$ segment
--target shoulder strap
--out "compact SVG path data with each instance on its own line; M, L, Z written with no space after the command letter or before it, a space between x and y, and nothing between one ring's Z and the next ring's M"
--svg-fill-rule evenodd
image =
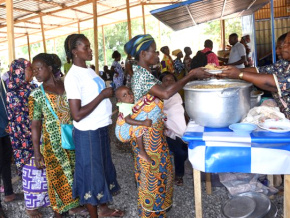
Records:
M205 53L206 56L211 53L213 52L211 51L209 51Z
M4 81L1 75L0 75L3 88L5 93L7 92L6 89L4 82Z
M40 86L43 94L45 98L47 106L50 110L52 114L53 114L56 119L58 119L58 117L52 108L50 103L49 102L47 98L44 90L43 85Z

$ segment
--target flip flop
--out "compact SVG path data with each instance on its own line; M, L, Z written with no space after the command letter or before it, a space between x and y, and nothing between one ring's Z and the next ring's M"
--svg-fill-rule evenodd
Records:
M70 215L77 215L84 216L88 216L89 214L88 210L85 208L81 208L83 209L78 209L80 210L73 212L75 211L69 210L68 213Z
M4 193L4 186L0 186L0 193Z
M99 212L98 216L101 217L123 217L125 214L125 212L118 209L113 209L113 210L105 214L100 214Z

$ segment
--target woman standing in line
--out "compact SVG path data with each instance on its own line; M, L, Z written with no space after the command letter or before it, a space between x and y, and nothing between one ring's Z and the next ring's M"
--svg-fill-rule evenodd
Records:
M79 206L79 199L73 199L72 193L73 177L75 162L75 151L62 148L61 143L61 139L60 124L66 124L72 122L63 82L60 78L59 70L62 64L55 60L57 56L53 54L40 53L33 58L32 69L34 75L39 82L43 82L41 86L32 92L29 98L29 110L32 123L32 135L35 160L37 168L42 168L46 166L48 186L48 191L51 205L56 217L61 217L62 214L68 211L70 215L77 214L85 215L88 213ZM51 107L59 119L56 119L49 107L46 100L48 100ZM43 139L42 145L39 144L42 133Z
M115 89L116 89L121 86L124 85L124 72L120 63L119 62L121 58L121 54L117 51L114 51L112 55L112 57L114 60L111 67L111 71L115 72L114 74L113 81L115 85Z
M159 121L143 134L143 139L145 150L152 160L151 164L139 157L138 158L139 150L136 142L136 138L131 140L131 144L133 148L135 161L135 177L137 182L138 200L138 209L139 217L166 217L166 212L172 205L173 183L173 173L172 160L164 133L163 108L163 101L160 99L167 99L179 91L186 83L192 79L203 78L207 78L212 76L199 68L193 70L185 77L173 84L165 88L161 84L151 73L150 66L156 64L158 60L155 42L151 35L137 35L124 45L126 53L132 55L137 61L137 65L133 66L132 89L134 95L135 105L133 109L132 120L143 110L148 113L152 112L160 116ZM152 111L152 108L157 108L158 106L159 110Z
M29 84L32 79L31 63L24 59L17 59L11 63L9 74L9 81L7 89L7 106L9 133L18 175L22 177L26 211L29 216L33 218L39 218L43 216L39 213L38 208L44 206L49 206L49 201L47 192L46 170L37 170L33 156L33 145L31 135L31 120L29 119L28 98L32 90L36 88L36 85Z
M71 112L73 118L74 132L73 136L76 148L76 164L73 189L73 197L79 197L81 205L86 205L92 218L98 217L98 211L97 207L99 204L99 216L104 217L120 217L124 216L124 212L116 209L110 209L107 204L112 201L112 195L120 190L116 177L116 171L111 156L108 127L112 122L111 118L112 112L112 106L109 97L113 96L113 88L105 88L105 82L92 69L87 67L86 61L92 61L92 51L89 40L82 34L72 34L65 39L65 47L66 55L72 60L73 64L65 79L65 88Z

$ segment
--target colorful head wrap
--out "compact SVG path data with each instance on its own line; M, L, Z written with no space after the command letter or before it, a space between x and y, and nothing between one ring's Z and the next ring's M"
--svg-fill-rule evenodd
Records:
M154 41L154 38L149 34L145 34L147 35L138 35L133 38L125 44L124 49L126 53L131 55L131 56L135 57L135 58L139 56L140 52L143 50L147 50Z
M175 49L177 50L172 51L172 55L176 56L181 52L183 52L179 49Z

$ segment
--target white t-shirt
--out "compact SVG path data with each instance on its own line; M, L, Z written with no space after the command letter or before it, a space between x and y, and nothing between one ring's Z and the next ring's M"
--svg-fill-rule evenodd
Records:
M186 129L186 123L184 113L184 108L182 104L183 102L181 97L179 93L177 93L167 100L164 100L164 113L166 113L167 117L167 121L165 122L165 126L169 129L165 131L165 135L173 139L176 139L176 136L180 138L182 137Z
M229 58L228 63L233 63L240 60L242 56L246 56L246 51L244 45L239 42L237 42L231 49ZM244 62L243 64L238 65L234 65L238 68L245 68Z
M67 96L67 99L81 99L81 106L85 106L98 96L105 87L105 83L102 78L97 75L93 69L89 68L84 68L73 65L72 66L66 76L64 84ZM73 124L77 129L85 131L88 130L95 130L102 127L106 126L112 123L111 117L112 113L112 105L110 99L106 98L87 116L78 122L74 121L73 120Z

